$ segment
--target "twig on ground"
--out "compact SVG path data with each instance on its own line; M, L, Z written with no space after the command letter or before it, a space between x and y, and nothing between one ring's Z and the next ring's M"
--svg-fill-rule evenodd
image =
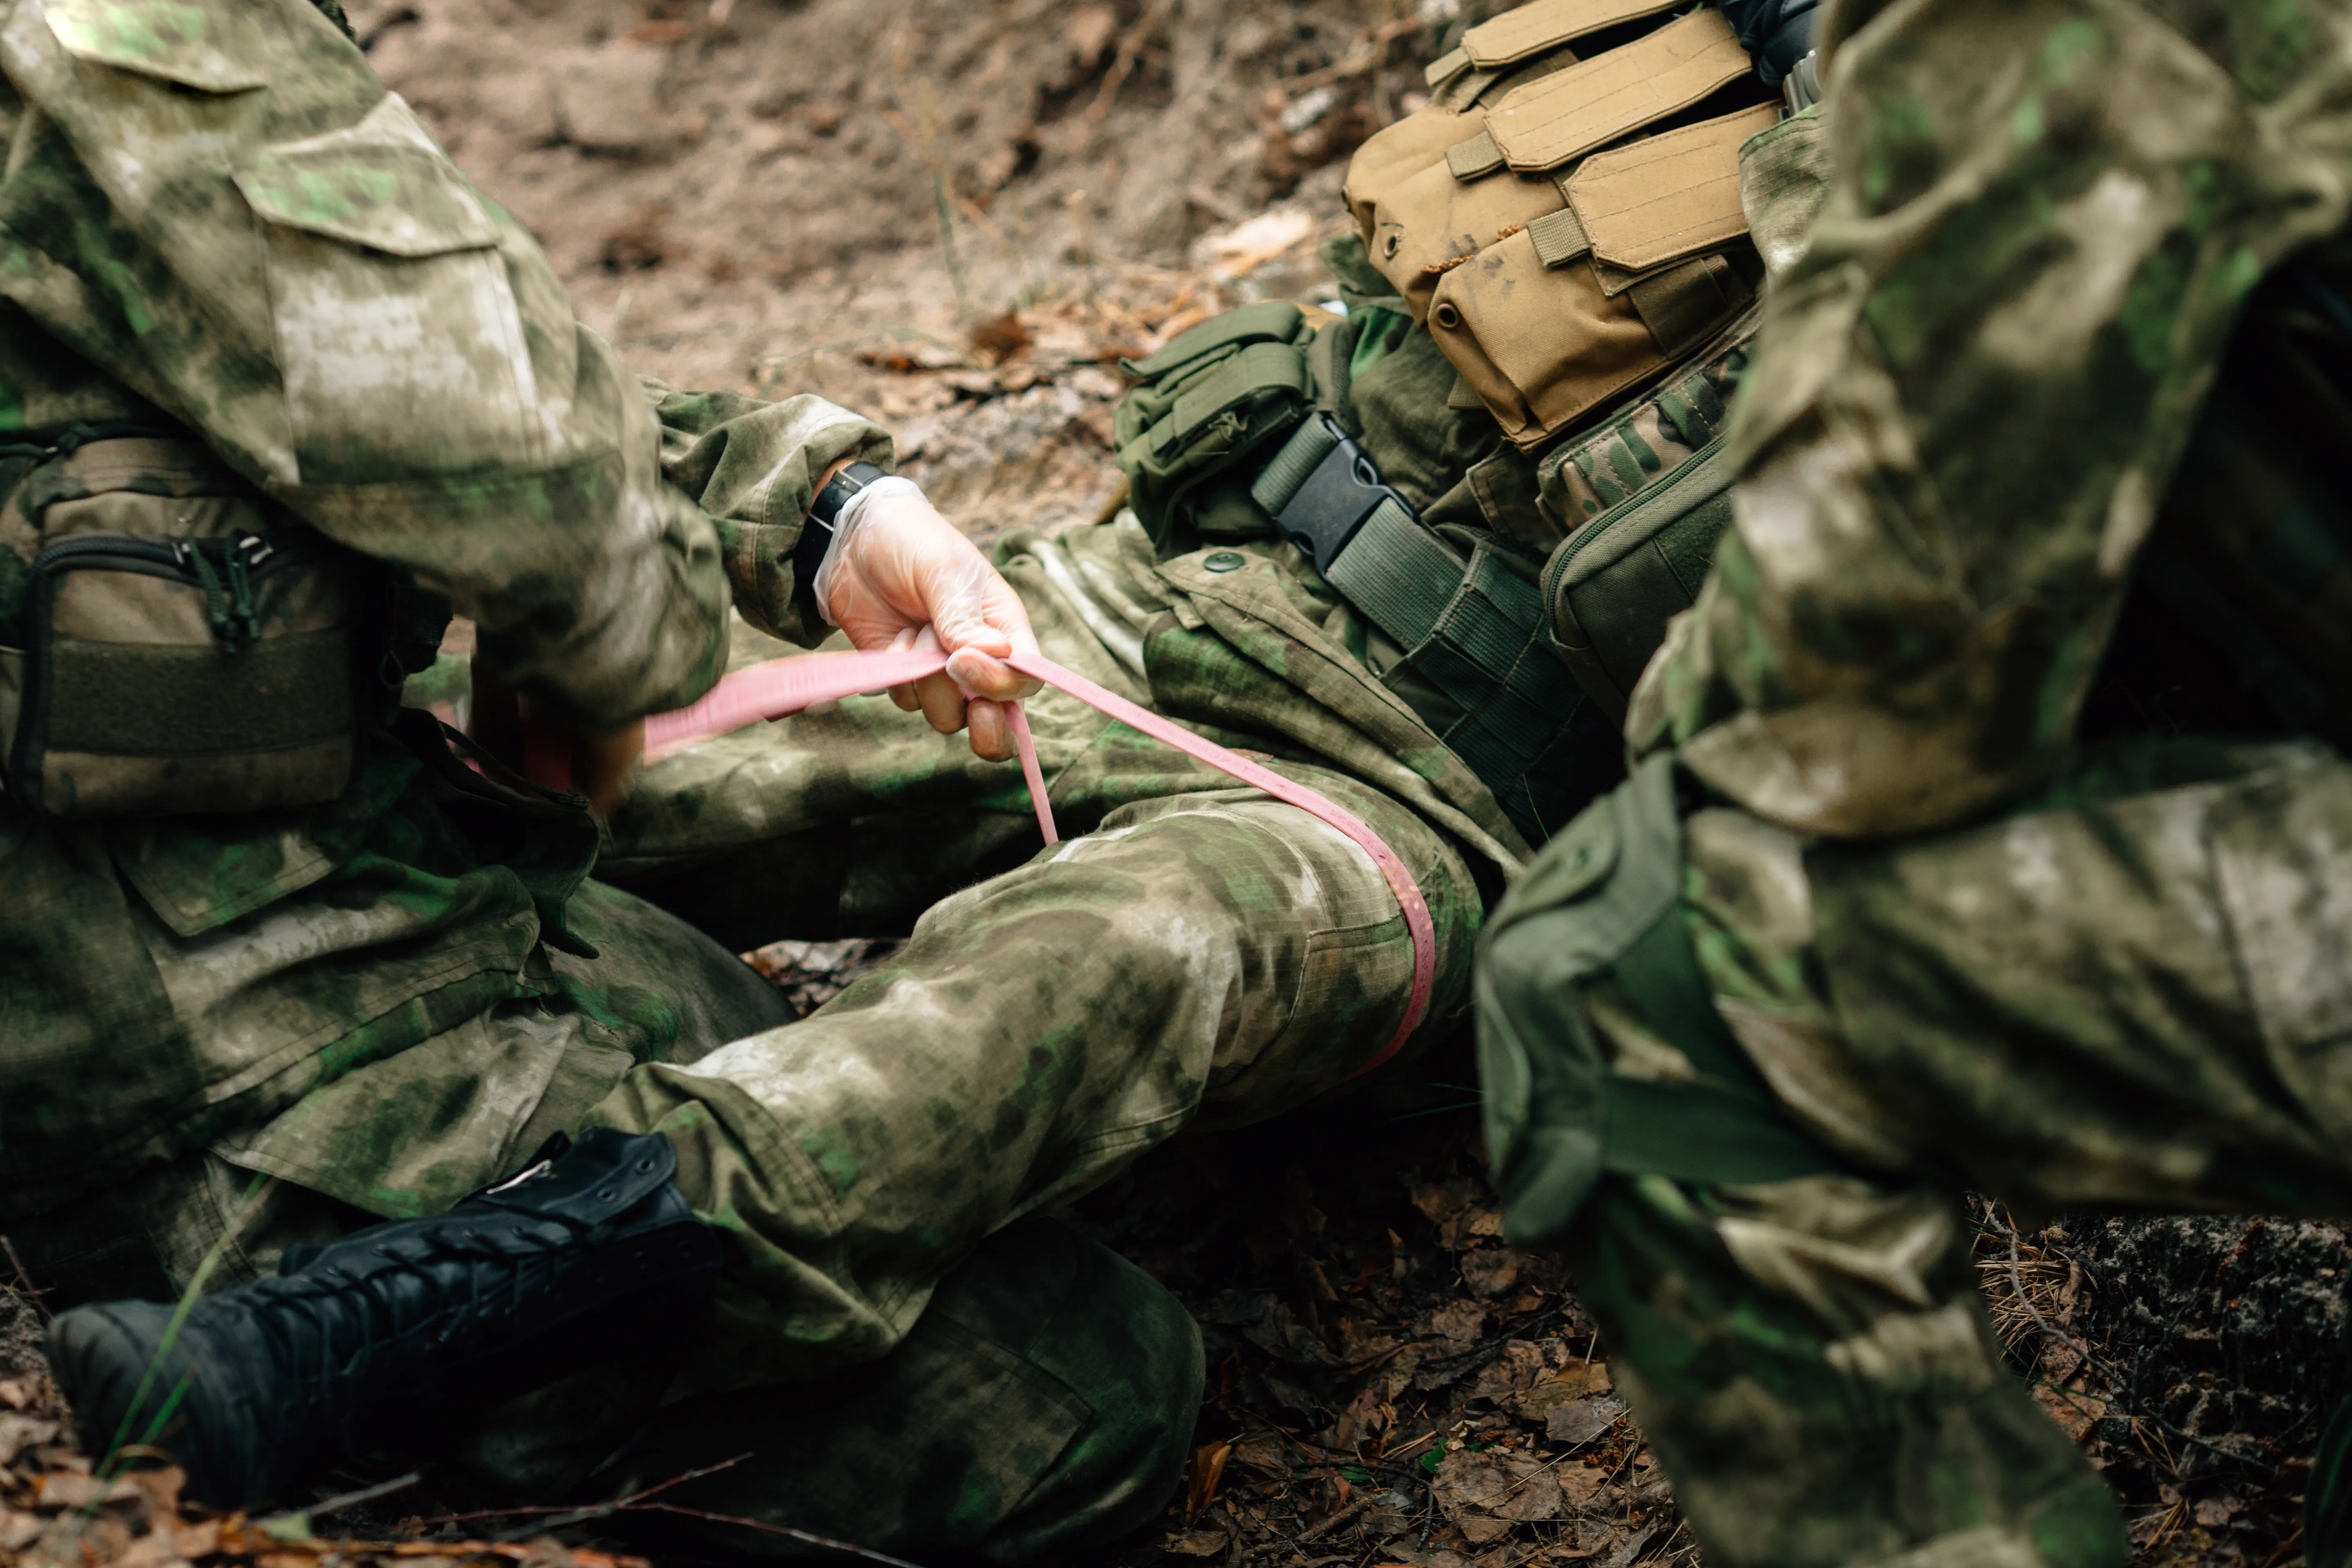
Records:
M266 1531L274 1520L315 1519L391 1495L419 1483L423 1478L423 1471L412 1471L394 1479L330 1498L309 1507L289 1510L256 1522Z
M626 1512L664 1512L780 1535L832 1551L855 1555L898 1568L917 1568L916 1564L877 1551L793 1527L664 1502L633 1505Z
M830 1551L858 1556L896 1568L917 1568L903 1560L872 1549L793 1527L665 1502L645 1500L682 1484L728 1469L753 1457L748 1452L713 1465L685 1472L615 1500L588 1508L568 1509L542 1506L484 1510L440 1516L425 1522L429 1528L491 1517L535 1516L531 1530L540 1532L624 1513L670 1513L782 1536Z
M1367 30L1361 48L1337 63L1277 82L1278 89L1291 97L1359 75L1376 70L1386 62L1389 44L1419 29L1421 23L1416 17L1405 17Z
M1107 116L1126 79L1132 72L1144 48L1148 46L1172 8L1172 0L1150 0L1141 17L1121 36L1116 56L1094 100L1083 115L1084 122L1090 127L1098 124Z
M4 1234L0 1234L0 1253L4 1253L9 1265L16 1279L18 1292L27 1300L46 1325L55 1319L43 1300L44 1292L35 1287L30 1275L13 1246L12 1241Z
M526 1505L446 1514L421 1522L423 1528L436 1529L457 1523L493 1518L579 1514L580 1520L562 1522L580 1522L632 1506L683 1483L728 1470L753 1456L749 1451L712 1465L693 1469L608 1502L583 1508L564 1505ZM557 1526L543 1524L540 1528L553 1528Z
M1375 1495L1367 1490L1364 1496L1352 1500L1332 1515L1299 1534L1294 1544L1303 1546L1318 1541L1366 1511Z

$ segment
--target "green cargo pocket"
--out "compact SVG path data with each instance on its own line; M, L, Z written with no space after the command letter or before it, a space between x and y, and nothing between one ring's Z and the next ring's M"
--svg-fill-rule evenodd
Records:
M1720 436L1676 468L1601 514L1561 542L1547 563L1541 584L1554 647L1587 693L1622 723L1634 685L1664 637L1667 623L1694 604L1723 533L1729 528L1735 463Z
M1672 756L1646 761L1625 784L1595 803L1543 850L1499 906L1483 942L1476 984L1478 1044L1491 1173L1505 1203L1507 1235L1516 1245L1556 1241L1568 1230L1603 1170L1703 1182L1772 1182L1838 1168L1780 1109L1718 1016L1679 915L1684 856ZM1591 987L1613 981L1650 1027L1680 1051L1698 1075L1693 1079L1635 1079L1618 1072L1587 1005Z

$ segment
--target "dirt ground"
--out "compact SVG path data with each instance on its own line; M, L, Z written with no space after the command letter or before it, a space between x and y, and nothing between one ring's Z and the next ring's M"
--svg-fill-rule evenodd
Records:
M1091 520L1111 494L1108 414L1123 384L1106 364L1234 301L1316 291L1312 241L1332 227L1344 153L1413 98L1421 61L1465 17L1458 0L1263 5L1245 0L994 1L975 5L867 0L360 0L349 9L373 59L478 182L538 235L589 324L614 340L641 371L680 385L770 395L814 390L877 416L900 435L900 456L941 504L981 533Z
M372 58L479 184L537 233L584 315L644 372L680 385L779 396L811 389L874 415L898 432L903 463L978 538L1092 522L1117 499L1108 417L1123 384L1110 363L1248 299L1331 297L1312 247L1339 223L1339 176L1355 142L1418 102L1419 68L1484 8L1451 0L357 0L349 9ZM1185 1488L1157 1523L1096 1560L1098 1568L1356 1568L1693 1563L1697 1552L1557 1259L1506 1250L1477 1144L1474 1069L1456 1049L1397 1084L1244 1133L1181 1138L1065 1217L1141 1262L1189 1304L1204 1327L1212 1372ZM2343 1294L2352 1246L2337 1227L2243 1220L2067 1219L2023 1230L1980 1204L1985 1290L2019 1369L2124 1497L2140 1563L2277 1568L2300 1561L2294 1512L2319 1429L2346 1384ZM226 1562L299 1568L304 1559L609 1568L629 1538L625 1510L537 1539L445 1518L432 1476L383 1500L259 1524L185 1517L153 1482L93 1482L37 1365L37 1314L0 1258L0 1568L26 1562ZM759 960L802 1007L816 1006L886 950L867 943L781 943ZM372 1551L332 1544L348 1532L408 1541Z

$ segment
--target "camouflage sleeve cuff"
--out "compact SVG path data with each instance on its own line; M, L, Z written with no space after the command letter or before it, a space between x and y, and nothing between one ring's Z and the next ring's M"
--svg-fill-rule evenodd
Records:
M738 608L762 632L811 647L830 631L793 569L793 553L820 477L836 460L864 460L888 468L894 457L890 437L874 423L811 394L772 404L728 394L680 394L649 382L645 385L663 426L664 477L693 498L718 525L723 561Z

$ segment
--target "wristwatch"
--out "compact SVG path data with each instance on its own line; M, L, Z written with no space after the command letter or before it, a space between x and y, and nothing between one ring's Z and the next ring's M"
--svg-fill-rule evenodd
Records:
M833 541L839 514L850 499L875 482L888 476L877 464L856 460L843 468L820 489L809 509L801 536L793 552L796 584L813 587L815 575Z

